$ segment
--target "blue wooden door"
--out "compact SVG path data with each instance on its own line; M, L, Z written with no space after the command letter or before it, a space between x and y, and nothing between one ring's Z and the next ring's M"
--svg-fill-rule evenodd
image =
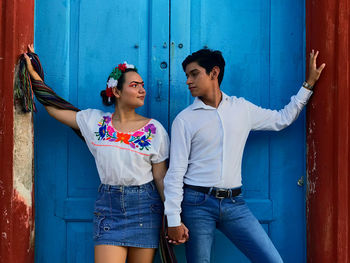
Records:
M221 50L226 60L226 67L222 90L229 95L242 96L256 104L270 108L281 108L297 90L304 77L304 1L250 0L191 0L172 0L152 1L140 0L118 1L108 0L101 2L89 0L37 0L35 15L35 47L41 58L46 74L46 82L64 97L80 108L97 108L114 111L102 106L99 93L105 86L106 79L113 66L125 60L136 65L146 84L147 100L140 113L157 119L168 129L177 113L193 101L185 84L185 78L181 65L182 60L190 53L204 47ZM94 161L84 143L78 139L72 131L51 119L41 106L35 118L36 180L36 262L93 262L92 227L91 223L93 203L99 181ZM250 135L244 155L243 172L244 193L251 208L271 237L286 262L305 262L305 188L296 184L305 173L305 118L303 113L292 126L281 132L255 132ZM212 262L249 262L221 233L217 232L212 255ZM185 262L184 246L176 247L179 262Z

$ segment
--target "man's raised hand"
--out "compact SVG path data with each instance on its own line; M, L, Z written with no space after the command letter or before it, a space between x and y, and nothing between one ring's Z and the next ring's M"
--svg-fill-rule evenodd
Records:
M326 65L325 63L321 64L319 68L317 68L317 64L316 62L319 51L316 51L316 54L314 50L313 50L310 52L309 67L307 82L310 86L314 86L314 85L319 78L322 72Z

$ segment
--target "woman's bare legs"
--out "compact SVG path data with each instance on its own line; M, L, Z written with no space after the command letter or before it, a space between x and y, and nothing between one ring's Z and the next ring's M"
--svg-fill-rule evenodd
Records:
M128 249L128 253L127 258L128 258L127 262L130 263L152 263L155 253L156 249L148 248L143 248L129 247Z
M128 249L127 247L116 246L112 245L98 245L96 246L95 247L95 263L125 263L127 255Z
M125 247L109 245L99 245L95 247L95 263L125 263L127 258L127 263L152 263L155 253L156 249L147 248Z

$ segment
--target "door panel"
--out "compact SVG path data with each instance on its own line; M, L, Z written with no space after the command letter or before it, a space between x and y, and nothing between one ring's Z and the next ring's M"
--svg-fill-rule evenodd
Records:
M171 1L171 42L170 121L193 100L185 84L186 79L180 64L187 55L202 48L221 49L226 62L225 73L221 88L226 94L245 98L258 105L267 108L279 109L289 102L289 98L297 92L303 80L304 35L303 26L304 9L302 1L242 1L182 0L180 1ZM252 132L248 139L243 160L242 171L244 194L252 211L260 221L282 255L285 262L305 262L304 188L297 185L297 180L305 174L304 113L292 126L281 132ZM234 258L236 262L250 262L218 231L213 245L212 262L228 262ZM291 217L295 224L291 229ZM289 239L294 239L292 247Z
M126 60L131 64L135 64L144 80L148 95L144 106L138 110L140 114L158 119L167 129L168 125L169 57L168 45L169 35L169 6L168 1L153 3L141 0L123 1L104 1L102 5L90 0L43 1L36 1L36 23L35 48L41 58L45 71L46 82L59 94L81 109L98 108L107 111L114 111L113 107L108 108L101 104L100 91L104 89L108 75L114 67ZM36 233L36 262L93 262L92 219L93 205L99 180L94 161L85 144L70 129L49 118L44 108L40 107L35 120L36 148L36 217L38 225ZM168 66L160 68L162 62Z

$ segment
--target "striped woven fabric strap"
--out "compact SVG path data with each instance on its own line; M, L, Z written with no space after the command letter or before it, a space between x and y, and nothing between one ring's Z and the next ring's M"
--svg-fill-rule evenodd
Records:
M80 110L67 101L62 98L55 93L51 88L47 86L44 82L36 80L32 80L32 85L34 93L38 101L42 104L46 106L53 106L59 109L71 110L76 111L80 111Z
M36 97L39 102L46 106L53 106L59 109L63 109L76 111L80 111L80 110L67 101L62 98L55 93L51 88L47 86L44 82L36 80L32 80L32 85L33 91ZM28 53L29 58L30 57L33 67L37 73L38 73L42 80L44 80L44 73L38 55L34 53Z
M53 90L42 81L34 80L32 79L30 83L31 85L30 89L32 89L35 96L39 102L45 106L52 106L59 109L67 110L80 111L80 110L64 99L56 94ZM38 73L42 80L44 80L44 73L38 55L34 53L27 53L31 60L34 70ZM82 139L84 140L80 130L73 129L76 134ZM34 101L31 103L35 106L33 108L36 109ZM20 59L24 59L23 55Z

